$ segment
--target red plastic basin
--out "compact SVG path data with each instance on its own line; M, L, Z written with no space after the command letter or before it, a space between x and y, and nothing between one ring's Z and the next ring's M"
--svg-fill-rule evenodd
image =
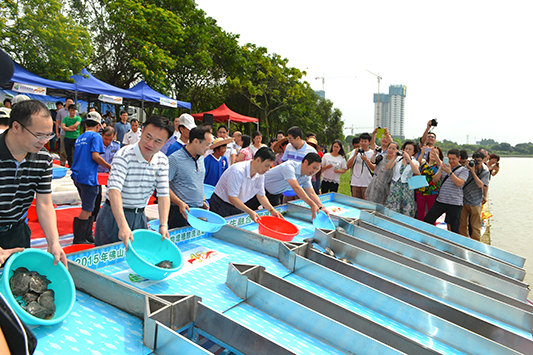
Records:
M98 181L99 185L107 185L108 180L109 176L109 173L98 173Z
M259 229L259 233L263 235L277 239L283 241L291 241L295 236L299 234L299 229L293 224L283 219L271 216L263 216L258 218Z

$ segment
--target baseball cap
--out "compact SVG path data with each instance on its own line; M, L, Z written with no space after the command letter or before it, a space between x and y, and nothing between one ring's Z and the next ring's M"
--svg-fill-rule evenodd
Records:
M102 122L102 118L100 114L97 112L89 112L86 119L89 120L94 121L100 123Z
M14 105L23 101L26 101L31 99L26 95L20 94L13 97L12 101L12 105Z
M10 118L11 109L3 107L1 107L0 110L0 118Z
M191 130L196 127L197 127L194 121L194 118L189 114L183 113L179 118L179 125L183 125L184 126L188 129Z

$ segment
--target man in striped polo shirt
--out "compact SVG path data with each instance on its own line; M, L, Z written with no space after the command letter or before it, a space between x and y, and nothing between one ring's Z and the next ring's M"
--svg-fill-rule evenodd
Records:
M463 203L463 186L469 175L469 171L464 167L459 164L460 153L458 149L449 149L448 156L449 163L442 163L437 158L437 165L439 165L439 171L434 175L433 179L434 183L440 180L441 184L440 190L434 205L428 212L424 219L425 222L432 224L444 213L446 213L446 220L450 226L450 230L459 234L460 219Z
M286 147L283 156L281 160L284 162L288 160L294 160L298 162L302 162L303 158L309 153L316 153L316 149L306 143L306 142L303 138L303 132L300 127L295 126L290 128L287 132L288 139L289 143Z
M160 116L151 116L144 123L140 141L122 148L114 156L109 176L105 203L97 217L95 232L95 245L97 246L116 242L122 239L127 251L129 240L133 240L132 229L147 229L147 222L144 210L155 189L157 189L158 199L158 208L160 220L159 231L163 238L168 238L168 218L170 205L168 171L168 159L160 150L168 139L173 133L173 125L167 118Z
M9 122L9 129L0 135L0 264L4 263L7 258L13 253L30 247L31 231L24 219L25 215L33 201L35 195L37 215L49 247L49 251L54 255L54 263L61 261L66 265L66 257L59 243L56 216L51 197L52 159L49 153L43 146L54 136L53 129L53 121L47 107L39 101L29 100L14 105Z

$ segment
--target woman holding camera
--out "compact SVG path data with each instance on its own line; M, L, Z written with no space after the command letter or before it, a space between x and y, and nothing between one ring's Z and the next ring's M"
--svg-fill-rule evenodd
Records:
M414 157L418 151L418 147L414 141L406 141L402 147L403 153L399 154L392 169L393 171L393 175L389 193L385 205L388 208L392 210L406 215L411 217L415 217L416 205L415 200L414 191L410 190L408 184L408 180L414 175L419 175L419 163Z
M419 170L421 175L425 176L428 186L420 188L416 190L417 215L417 219L423 220L426 214L431 208L435 202L437 196L440 188L440 181L433 182L433 176L438 172L443 156L442 150L438 147L432 147L429 153L429 159L427 161L420 156L419 161L421 166Z
M389 194L389 190L393 174L393 169L399 148L399 144L395 142L390 142L385 155L381 155L376 158L376 163L373 176L371 181L367 188L366 195L368 200L379 204L384 205Z

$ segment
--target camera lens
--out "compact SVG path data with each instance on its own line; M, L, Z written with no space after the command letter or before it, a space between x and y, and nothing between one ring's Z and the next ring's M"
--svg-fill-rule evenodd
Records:
M470 167L474 167L476 163L476 161L474 160L469 160L469 163L468 163Z

